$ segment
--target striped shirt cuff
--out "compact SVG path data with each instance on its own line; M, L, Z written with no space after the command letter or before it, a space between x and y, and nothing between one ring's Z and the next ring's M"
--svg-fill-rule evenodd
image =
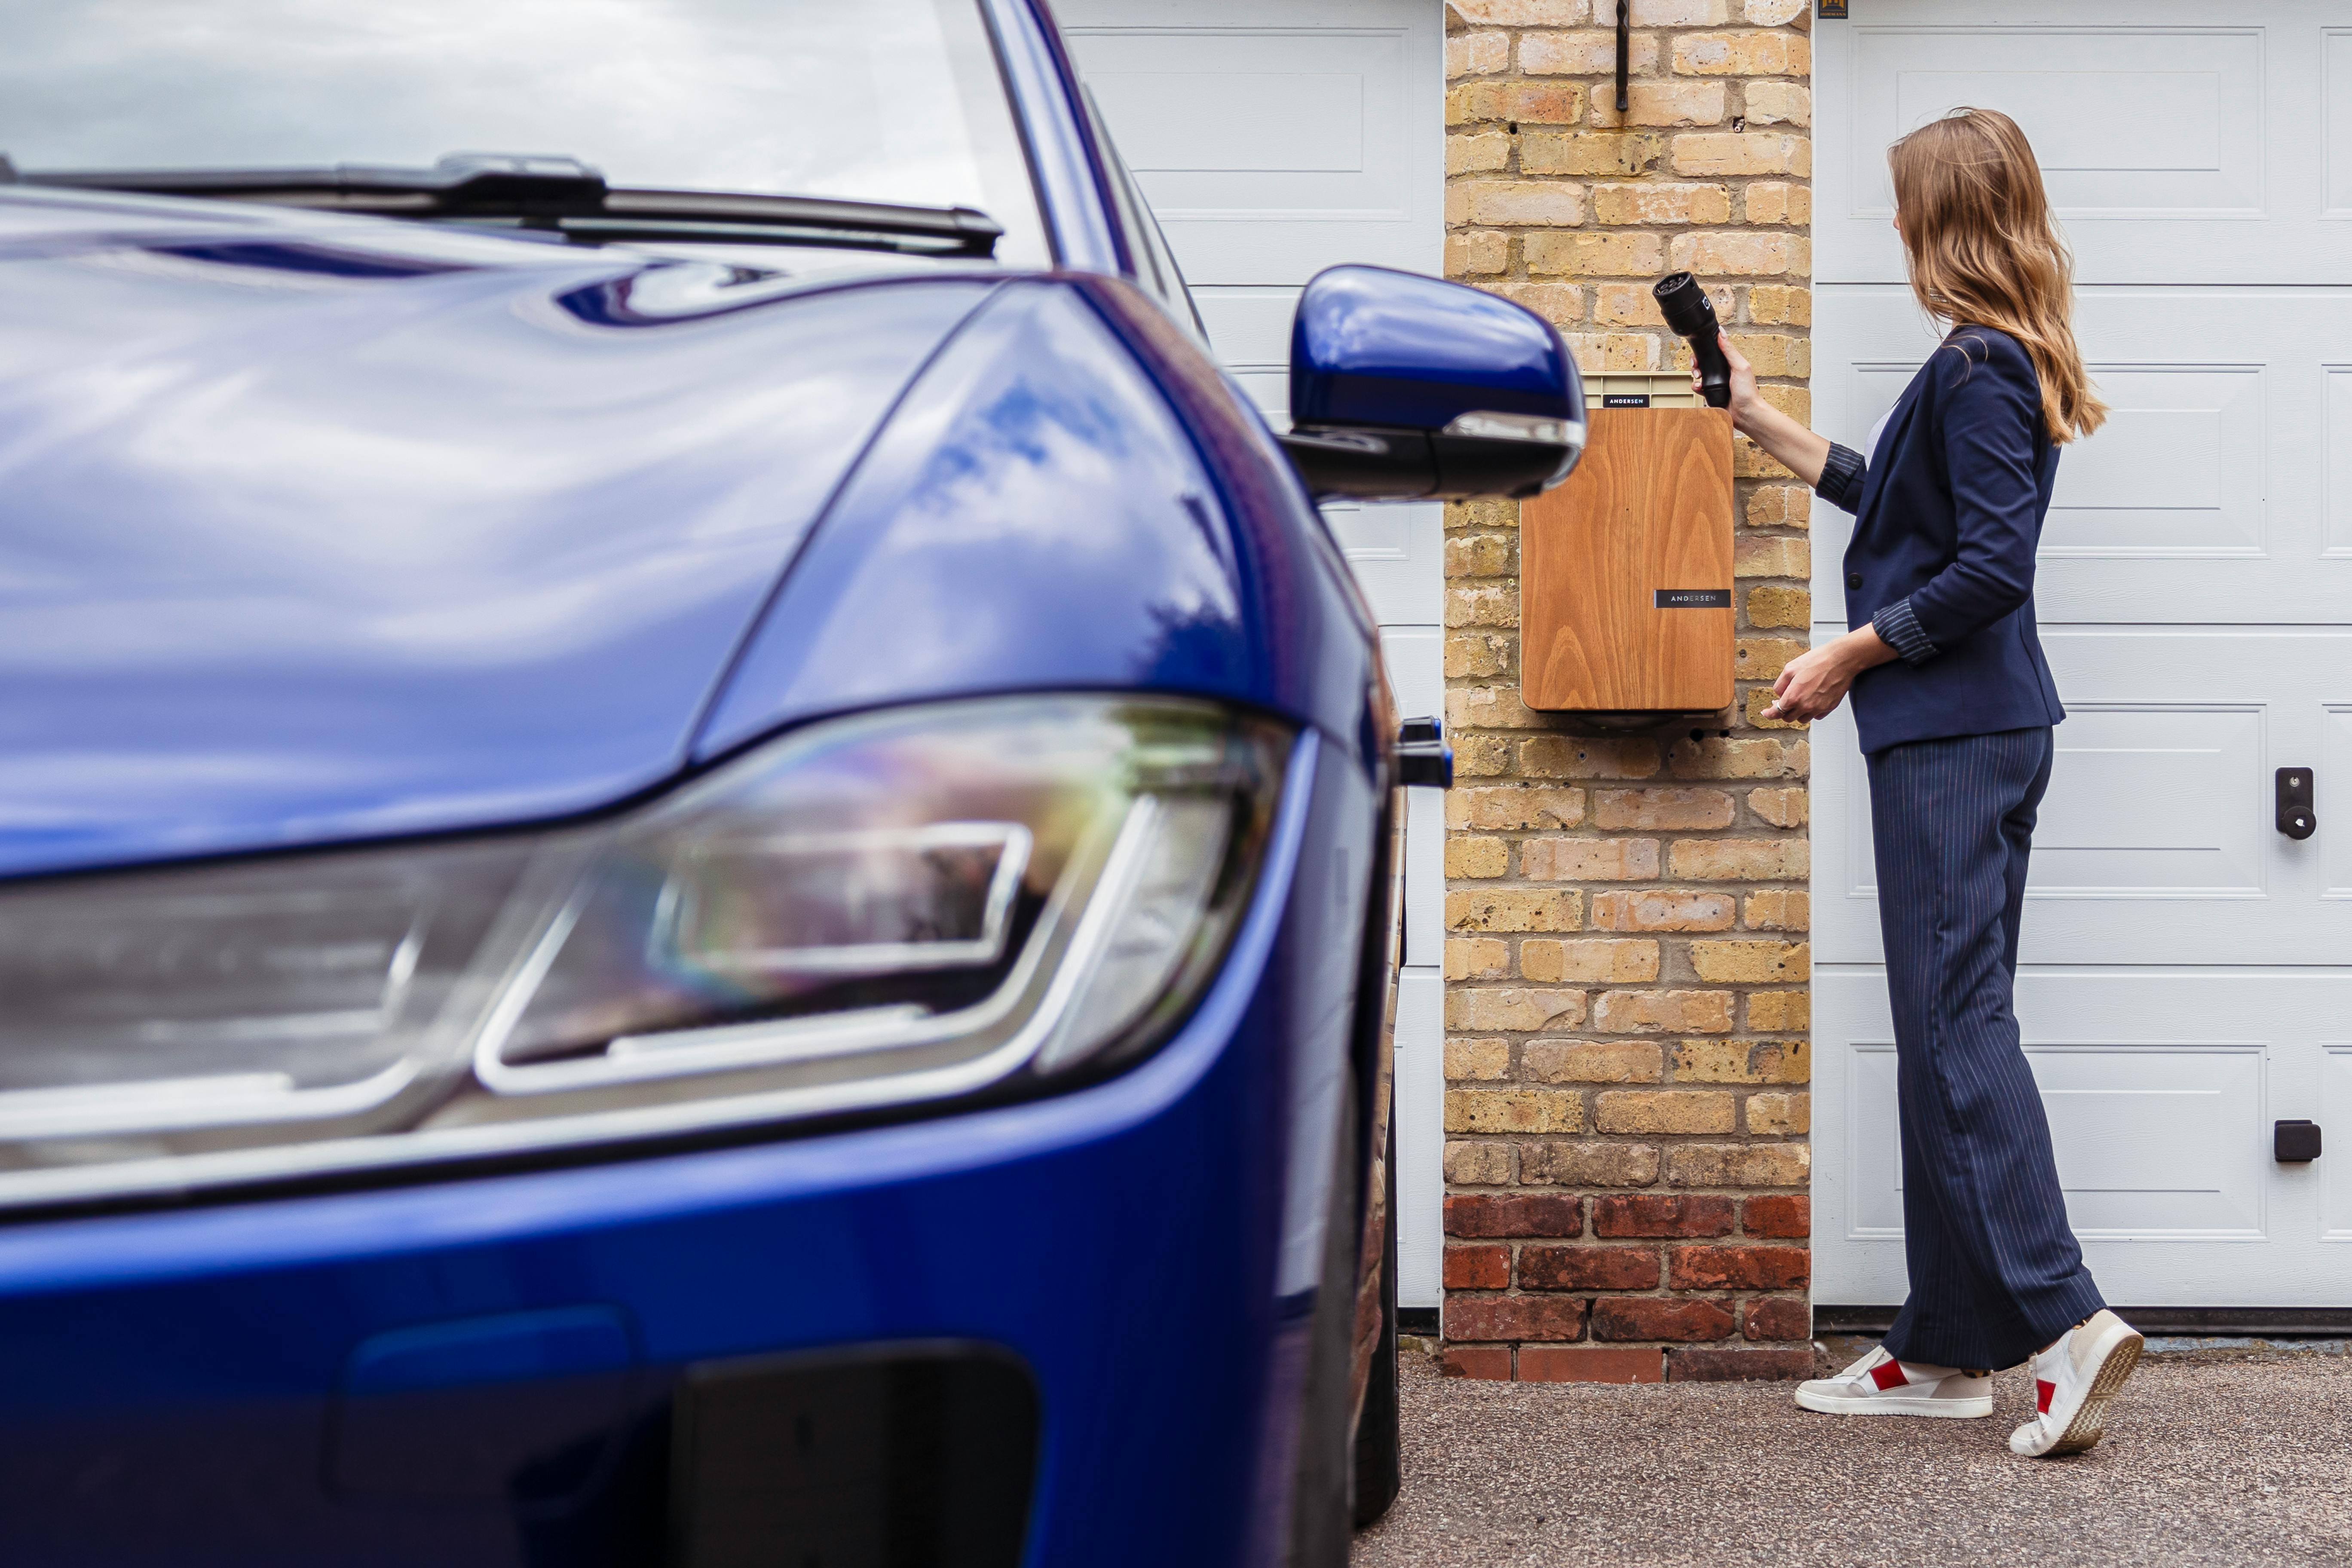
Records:
M1878 635L1906 662L1915 666L1926 663L1937 656L1939 651L1921 628L1907 596L1878 610L1871 620Z
M1816 491L1832 504L1851 513L1858 511L1864 482L1867 471L1865 459L1854 449L1832 442Z

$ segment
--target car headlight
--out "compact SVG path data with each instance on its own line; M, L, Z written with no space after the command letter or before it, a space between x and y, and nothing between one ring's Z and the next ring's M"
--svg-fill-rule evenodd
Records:
M640 1136L901 1105L1110 1069L1165 1036L1205 987L1253 888L1292 740L1283 726L1196 701L1066 695L940 704L817 724L760 747L644 808L588 826L455 842L44 881L0 893L0 1203Z

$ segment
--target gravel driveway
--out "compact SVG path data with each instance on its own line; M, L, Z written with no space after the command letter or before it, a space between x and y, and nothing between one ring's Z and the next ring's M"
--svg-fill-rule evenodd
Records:
M1518 1564L1729 1564L1911 1565L2002 1562L2057 1565L2352 1564L2352 1355L2204 1352L2145 1360L2120 1400L2102 1446L2074 1459L2031 1462L2007 1454L2006 1435L2023 1416L2029 1387L2021 1370L2000 1376L1991 1420L1947 1422L1842 1419L1797 1411L1786 1384L1519 1384L1440 1378L1425 1357L1408 1358L1404 1392L1405 1485L1391 1514L1356 1541L1357 1568L1499 1568Z

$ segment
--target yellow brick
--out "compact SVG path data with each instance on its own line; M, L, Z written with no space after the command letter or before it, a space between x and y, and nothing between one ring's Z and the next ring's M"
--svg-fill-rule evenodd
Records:
M1810 43L1802 35L1784 32L1740 32L1680 35L1674 41L1673 70L1679 75L1752 77L1808 74L1811 69Z
M1516 626L1518 595L1514 586L1461 585L1447 588L1445 612L1448 626Z
M1491 633L1449 633L1444 640L1444 672L1447 679L1492 679L1511 673L1515 640L1507 636Z
M1748 929L1801 931L1809 930L1809 893L1772 888L1749 894L1744 904L1743 922Z
M1593 802L1595 826L1605 831L1634 830L1644 831L1702 830L1729 826L1736 811L1732 796L1723 791L1704 789L1666 788L1636 790L1604 790L1597 792Z
M1761 627L1779 627L1809 628L1811 624L1810 590L1777 585L1762 585L1749 590L1747 601L1748 616L1751 625Z
M1802 1084L1810 1081L1810 1049L1804 1043L1726 1039L1679 1041L1673 1050L1672 1062L1675 1081L1744 1084Z
M1456 279L1502 273L1508 264L1508 243L1507 235L1492 231L1472 231L1448 234L1445 241L1444 269L1446 276Z
M1750 809L1761 819L1778 827L1796 827L1804 826L1808 818L1808 793L1804 788L1792 787L1777 789L1759 789L1749 792L1748 799Z
M1628 110L1622 116L1617 111L1614 83L1597 83L1591 88L1591 110L1592 125L1612 127L1623 125L1673 127L1707 126L1721 123L1727 113L1727 96L1723 83L1715 81L1650 81L1628 83Z
M1805 991L1752 993L1748 1001L1748 1027L1766 1032L1801 1032L1810 1028L1810 994Z
M1765 479L1784 480L1795 478L1791 471L1766 454L1745 436L1734 436L1733 471L1736 479Z
M1523 1066L1527 1078L1546 1083L1655 1083L1662 1080L1663 1053L1659 1045L1645 1041L1529 1041L1523 1049Z
M1805 1144L1778 1143L1744 1145L1685 1144L1669 1150L1665 1183L1673 1187L1800 1187L1808 1184L1810 1170L1810 1148Z
M1468 736L1454 741L1455 775L1459 778L1497 777L1512 772L1511 743L1507 736Z
M1596 334L1570 332L1563 335L1582 374L1653 371L1661 367L1660 343L1654 335L1624 333Z
M1624 176L1643 175L1656 171L1666 153L1665 138L1656 133L1613 131L1602 132L1528 133L1521 137L1518 165L1523 174Z
M1801 639L1742 637L1736 643L1735 675L1738 679L1774 680L1790 661L1808 649L1810 645Z
M1689 945L1693 970L1702 981L1721 984L1788 984L1803 981L1809 973L1809 947L1803 943L1734 940L1730 941L1695 941Z
M1445 72L1449 79L1475 75L1490 75L1507 69L1509 62L1509 39L1507 34L1497 31L1483 31L1454 35L1447 38L1445 44Z
M1741 705L1744 723L1752 728L1769 731L1802 731L1809 728L1809 721L1772 717L1769 712L1777 700L1775 692L1771 689L1759 687L1743 693Z
M1748 186L1743 204L1745 220L1752 224L1784 224L1805 226L1811 223L1811 191L1809 186L1776 182L1759 182Z
M1496 938L1448 938L1444 943L1444 973L1448 980L1508 978L1510 966L1510 951L1507 943Z
M1672 151L1672 167L1676 174L1693 176L1782 174L1811 175L1811 150L1809 139L1785 132L1690 132L1675 137Z
M1528 308L1558 325L1568 325L1582 320L1585 292L1580 285L1555 282L1529 282L1500 280L1479 286Z
M1580 1187L1643 1187L1656 1182L1659 1170L1659 1150L1649 1145L1548 1141L1522 1145L1521 1178L1526 1184L1554 1184Z
M1600 1131L1622 1133L1723 1133L1736 1130L1736 1103L1733 1094L1717 1090L1607 1090L1597 1096L1595 1125Z
M1518 520L1517 502L1505 498L1481 498L1444 503L1444 525L1446 531L1510 530L1517 528Z
M1671 776L1683 779L1795 778L1808 776L1810 757L1809 747L1801 742L1783 742L1769 738L1750 739L1710 738L1700 742L1680 741L1674 745L1670 759Z
M1520 850L1521 876L1531 881L1650 880L1658 876L1659 848L1656 839L1610 839L1544 837L1523 840Z
M1593 1024L1597 1032L1629 1034L1728 1034L1731 1030L1732 993L1717 991L1612 991L1604 993L1593 1010Z
M1757 284L1748 289L1748 320L1759 324L1780 324L1809 325L1811 320L1810 289L1795 286Z
M1747 1124L1750 1134L1806 1134L1810 1130L1810 1097L1807 1092L1790 1093L1762 1093L1749 1096L1747 1101Z
M1510 1077L1510 1053L1508 1041L1499 1038L1448 1037L1444 1045L1444 1077L1454 1081L1499 1081Z
M1809 8L1808 0L1746 0L1744 17L1748 23L1760 26L1780 26L1801 19Z
M1580 276L1651 276L1664 267L1665 247L1659 236L1649 234L1567 234L1542 232L1528 235L1523 242L1527 267L1531 273Z
M1673 226L1728 222L1730 202L1727 189L1720 184L1608 184L1593 185L1591 195L1592 216L1601 224Z
M1779 527L1809 529L1811 491L1803 487L1789 486L1759 486L1750 493L1745 514L1746 526L1758 528Z
M1528 729L1543 727L1547 719L1525 707L1516 687L1472 687L1449 689L1445 698L1445 718L1449 731L1502 728Z
M1445 144L1447 175L1502 171L1508 166L1513 139L1504 131L1495 130L1472 133L1448 135Z
M1727 930L1732 924L1736 906L1730 894L1679 890L1599 891L1592 896L1592 930L1679 931Z
M1447 1141L1442 1155L1443 1176L1449 1187L1507 1185L1513 1181L1512 1147L1506 1143Z
M1734 570L1737 577L1784 577L1806 580L1811 575L1810 542L1802 538L1748 536L1736 539Z
M1757 881L1804 879L1809 873L1809 847L1803 839L1685 839L1675 841L1670 852L1671 873L1679 879Z
M1590 16L1587 0L1453 0L1451 8L1472 26L1512 27L1573 26L1587 21Z
M1730 338L1735 348L1748 360L1758 377L1803 377L1810 374L1810 341L1780 334L1751 334L1733 333Z
M1448 225L1467 224L1502 227L1541 226L1546 227L1574 226L1585 222L1587 201L1585 186L1570 182L1498 179L1477 179L1452 182L1445 190Z
M1496 121L1564 125L1575 123L1580 119L1585 96L1580 84L1515 80L1470 80L1453 85L1447 92L1447 124L1454 125Z
M1647 778L1657 773L1660 758L1655 742L1645 740L1610 740L1549 735L1521 741L1518 749L1518 771L1526 776L1543 778Z
M1500 831L1536 829L1555 831L1578 826L1585 817L1586 802L1584 791L1573 787L1509 785L1458 788L1446 793L1446 816L1449 827Z
M1581 1097L1572 1092L1538 1089L1497 1090L1449 1089L1444 1096L1444 1126L1447 1132L1499 1133L1572 1132L1582 1130L1583 1121Z
M1581 929L1582 894L1578 890L1494 888L1448 891L1445 896L1446 926L1451 931L1486 932L1566 932Z
M1521 37L1518 53L1519 69L1527 76L1591 75L1615 71L1616 38L1613 29L1587 31L1528 33ZM1635 76L1654 75L1658 60L1657 39L1654 35L1635 34L1630 42L1629 70Z
M1444 574L1450 577L1487 577L1514 575L1517 568L1517 534L1496 533L1492 534L1458 534L1447 537L1444 546Z
M1804 273L1810 270L1810 245L1803 237L1779 232L1749 230L1719 230L1676 235L1671 243L1669 259L1674 268L1689 270L1700 276L1747 276Z
M1718 26L1730 19L1730 0L1633 0L1629 20L1633 26ZM1600 4L1605 7L1608 0L1600 0ZM1608 13L1613 16L1613 7L1609 7Z
M1764 400L1802 424L1810 424L1810 392L1808 388L1768 384L1758 390Z
M1505 876L1508 868L1508 845L1499 838L1449 836L1444 848L1445 874L1450 879L1485 879Z
M1582 991L1519 989L1454 989L1449 990L1445 998L1446 1026L1449 1030L1521 1032L1571 1027L1585 1022L1588 1000Z
M1637 984L1656 980L1660 966L1660 949L1655 941L1594 939L1570 941L1542 941L1530 939L1522 943L1520 956L1522 973L1528 980L1550 984Z

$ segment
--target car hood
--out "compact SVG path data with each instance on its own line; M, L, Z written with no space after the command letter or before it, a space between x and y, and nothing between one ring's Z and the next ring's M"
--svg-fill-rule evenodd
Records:
M910 378L994 284L938 272L788 277L352 218L209 204L0 188L0 876L544 819L616 802L681 769L699 716L793 552Z

